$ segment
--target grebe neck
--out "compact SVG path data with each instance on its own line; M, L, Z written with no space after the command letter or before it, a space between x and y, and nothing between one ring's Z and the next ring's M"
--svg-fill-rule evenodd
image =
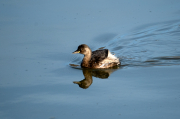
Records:
M89 62L91 59L92 54L91 49L88 53L84 54L84 57L81 65L84 67L89 67Z

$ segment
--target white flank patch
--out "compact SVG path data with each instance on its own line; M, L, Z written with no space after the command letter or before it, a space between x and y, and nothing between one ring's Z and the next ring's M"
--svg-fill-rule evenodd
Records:
M110 50L108 53L108 58L116 60L118 59L115 55L111 54Z

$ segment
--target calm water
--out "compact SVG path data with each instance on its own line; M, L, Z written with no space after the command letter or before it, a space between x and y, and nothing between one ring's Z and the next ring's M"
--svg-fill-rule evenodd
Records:
M115 119L119 118L126 119L157 119L179 119L180 115L180 40L180 19L179 10L180 2L175 0L159 1L154 0L144 2L143 0L135 1L111 1L105 0L86 2L80 0L75 2L65 1L43 1L38 1L20 2L10 1L2 1L0 9L0 26L0 49L0 118L4 119L90 119L111 118ZM87 44L94 50L103 47L108 49L120 58L122 65L118 67L107 69L82 69L79 65L82 59L82 55L77 54L75 55L71 53L77 49L78 45L83 43Z

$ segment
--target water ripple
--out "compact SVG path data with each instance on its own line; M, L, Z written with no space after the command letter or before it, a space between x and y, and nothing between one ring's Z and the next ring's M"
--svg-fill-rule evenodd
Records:
M180 58L179 60L180 54L180 47L179 49L180 43L180 22L176 21L172 22L168 22L159 24L152 24L149 26L145 26L143 29L142 26L140 31L138 30L133 33L125 35L120 35L106 44L106 46L116 54L121 59L122 65L135 66L144 66L165 65L179 65L180 63Z

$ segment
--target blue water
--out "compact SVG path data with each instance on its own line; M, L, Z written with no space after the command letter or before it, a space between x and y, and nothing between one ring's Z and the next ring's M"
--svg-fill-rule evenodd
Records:
M180 21L179 10L180 2L175 0L159 0L145 1L141 0L135 1L131 0L127 1L112 0L85 1L80 0L72 1L62 0L46 1L36 1L1 1L0 14L0 112L0 119L77 119L90 119L111 118L115 119L119 118L128 119L150 119L154 118L173 119L179 119L180 115L180 51ZM108 49L118 57L120 58L122 65L118 67L107 69L83 69L79 66L83 56L78 54L75 55L71 53L76 50L79 45L85 43L93 50L103 47Z

